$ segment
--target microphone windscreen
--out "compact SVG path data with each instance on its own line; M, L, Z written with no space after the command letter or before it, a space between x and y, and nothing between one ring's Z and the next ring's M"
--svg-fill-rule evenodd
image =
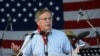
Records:
M82 16L83 16L83 14L80 10L79 14Z
M46 32L42 31L41 30L40 35L44 35L45 33Z
M30 38L32 39L33 35L35 35L35 33L32 33Z

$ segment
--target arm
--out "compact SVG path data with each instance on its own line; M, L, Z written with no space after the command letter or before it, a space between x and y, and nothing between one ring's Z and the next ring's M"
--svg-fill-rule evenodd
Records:
M14 52L13 56L16 56L19 52L20 50L25 44L29 38L29 36L26 36L25 40L21 48L20 46L15 44L15 43L12 42L11 44L11 48ZM19 55L21 56L23 54Z
M22 51L23 55L24 56L31 56L32 50L32 41L31 39L27 45L26 45Z
M25 43L24 41L23 45L21 49L22 54L23 52L23 56L31 56L32 50L32 44L33 46L32 41L33 43L32 38L31 40L29 35L25 40ZM33 39L34 39L34 38L33 37Z
M16 55L19 51L20 50L20 46L13 43L11 43L11 48L14 52L13 56L17 56Z
M64 53L71 53L73 49L73 48L68 38L64 32L63 38L64 36L64 40L63 49Z

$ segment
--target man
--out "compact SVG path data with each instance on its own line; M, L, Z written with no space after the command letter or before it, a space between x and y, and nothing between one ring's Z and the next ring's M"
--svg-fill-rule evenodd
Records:
M53 22L52 12L50 10L46 9L41 9L36 13L35 18L35 20L38 26L38 28L35 32L34 30L33 33L41 33L39 32L43 31L46 33L42 35L38 34L35 34L32 38L28 43L27 46L26 44L25 46L23 50L22 49L23 56L30 56L31 55L36 56L34 55L39 56L43 56L51 54L65 54L73 52L72 51L72 45L71 47L70 42L67 37L65 33L61 31L54 29L52 29L52 20ZM15 50L16 51L17 50L18 51L20 47L15 45L13 42L11 48ZM30 37L30 35L28 35L25 40L26 42ZM49 35L48 33L49 31ZM18 53L17 51L16 53ZM25 41L24 43L25 44Z

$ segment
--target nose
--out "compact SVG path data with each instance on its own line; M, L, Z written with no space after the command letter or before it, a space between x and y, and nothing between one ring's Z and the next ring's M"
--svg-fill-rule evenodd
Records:
M52 20L52 18L46 18L46 22L51 22Z

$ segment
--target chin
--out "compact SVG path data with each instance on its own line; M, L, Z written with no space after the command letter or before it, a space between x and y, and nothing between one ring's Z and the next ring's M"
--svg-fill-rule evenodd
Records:
M46 28L46 30L50 30L52 28Z

